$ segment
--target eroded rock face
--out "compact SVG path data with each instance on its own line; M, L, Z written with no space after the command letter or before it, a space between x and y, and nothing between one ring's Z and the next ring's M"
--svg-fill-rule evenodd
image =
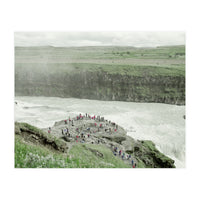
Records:
M151 77L141 77L117 74L108 74L104 72L87 72L72 74L65 74L65 77L60 78L60 74L55 74L53 79L46 77L46 74L40 74L41 79L38 83L36 76L39 74L32 74L36 79L28 80L27 76L22 76L21 70L16 77L16 82L15 93L20 96L45 96L83 98L88 99L92 99L114 101L142 102L147 102L166 103L180 105L185 105L185 77L169 77L163 76ZM59 84L59 87L55 87L53 86ZM31 73L28 70L27 73ZM87 82L84 80L87 79Z
M39 129L26 123L15 123L15 134L17 134L23 137L26 142L31 143L43 145L47 147L48 148L65 153L67 152L68 148L67 144L62 140L48 135L46 133Z
M138 141L137 144L138 145L134 147L134 153L136 157L137 157L140 162L144 163L145 166L151 168L175 168L174 162L175 161L170 158L166 156L157 150L154 143L151 141Z

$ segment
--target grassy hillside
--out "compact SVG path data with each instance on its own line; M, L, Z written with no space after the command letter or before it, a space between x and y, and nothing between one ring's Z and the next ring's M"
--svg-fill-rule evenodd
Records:
M26 123L15 123L15 167L18 168L126 168L131 166L126 165L122 160L114 156L111 150L103 145L87 144L75 144L68 152L68 147L66 143L61 139L54 137L39 129Z
M68 154L65 154L53 151L48 148L41 145L38 145L25 142L21 136L15 136L15 167L18 168L126 168L131 166L126 165L123 161L115 157L111 151L103 146L99 145L80 144L76 145L70 150ZM96 150L104 155L103 158L92 152L91 150Z

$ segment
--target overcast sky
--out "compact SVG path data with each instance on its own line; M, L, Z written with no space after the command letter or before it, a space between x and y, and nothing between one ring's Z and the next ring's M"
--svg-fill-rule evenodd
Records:
M166 45L180 45L185 44L185 32L15 32L15 46L45 46L49 45L56 46L108 46L112 45L115 46L123 46L148 47L152 47Z

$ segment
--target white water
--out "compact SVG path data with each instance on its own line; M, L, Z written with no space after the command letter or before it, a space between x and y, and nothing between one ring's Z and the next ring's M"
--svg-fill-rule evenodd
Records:
M52 126L57 121L62 120L70 116L72 117L80 113L86 113L104 116L107 119L117 123L125 129L129 135L136 139L152 140L156 145L159 150L170 157L175 160L175 165L180 168L185 167L185 121L182 116L185 115L185 106L180 106L156 103L136 103L130 102L108 101L104 101L80 99L68 98L46 97L16 97L15 99L18 103L15 107L15 121L26 122L41 128Z

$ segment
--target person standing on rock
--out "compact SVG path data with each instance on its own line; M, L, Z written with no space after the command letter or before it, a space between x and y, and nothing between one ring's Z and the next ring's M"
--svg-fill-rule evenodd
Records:
M134 163L132 167L135 168L136 168L136 162L135 165Z
M132 159L132 167L134 165L134 161Z

